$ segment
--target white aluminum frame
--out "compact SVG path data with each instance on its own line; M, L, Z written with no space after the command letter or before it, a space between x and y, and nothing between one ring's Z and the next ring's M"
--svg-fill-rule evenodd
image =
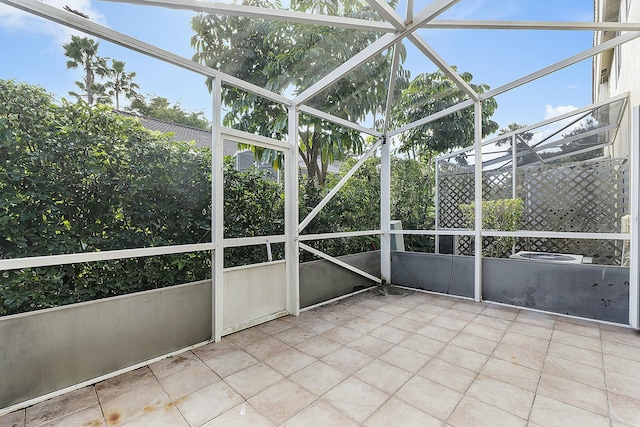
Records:
M634 141L632 146L631 179L632 185L631 208L632 218L631 233L500 232L482 229L481 157L483 144L481 140L481 102L640 37L640 23L598 22L476 21L434 20L438 16L460 0L433 0L420 12L414 14L414 0L407 0L407 12L404 20L383 0L366 0L382 17L384 21L369 21L340 17L189 0L107 0L118 2L200 11L226 15L381 32L379 39L296 96L293 100L192 61L70 13L35 0L0 0L2 3L114 43L129 49L191 71L212 78L214 83L213 97L212 172L212 243L121 250L115 251L0 260L0 271L32 267L208 250L213 250L213 339L220 340L222 311L221 296L223 247L285 241L288 279L287 310L293 314L299 313L298 279L298 256L300 247L340 265L338 261L299 241L317 238L349 237L380 234L382 243L394 234L445 235L472 235L476 238L475 299L480 301L482 292L481 273L481 237L486 236L515 236L566 237L592 239L630 239L634 253L640 244L638 213L640 209L638 186L640 162L640 113L637 106L633 111ZM298 224L297 205L290 197L286 202L285 235L224 240L222 236L222 144L224 134L267 148L290 150L286 160L287 164L286 194L297 197L298 114L309 114L342 126L378 137L378 141L363 158L361 162L383 145L382 201L385 206L389 196L388 149L383 142L394 136L473 105L475 118L475 192L476 210L474 230L398 230L390 230L386 207L381 207L381 230L299 236L302 230L357 169L353 169L312 212L304 221ZM408 39L463 90L470 99L402 127L388 132L389 101L382 133L304 105L306 101L386 49L401 42ZM482 94L475 93L416 32L419 28L436 29L578 30L624 32L617 37ZM289 142L285 143L220 127L222 82L286 106L289 110ZM630 325L639 328L639 261L637 256L631 256ZM390 277L390 267L383 261L383 279L371 278L381 281ZM390 246L383 244L382 260L389 258Z

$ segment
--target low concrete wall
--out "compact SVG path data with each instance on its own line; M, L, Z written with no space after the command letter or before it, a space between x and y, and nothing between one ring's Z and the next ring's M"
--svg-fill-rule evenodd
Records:
M413 252L392 252L391 261L391 283L398 285L447 294L472 298L474 294L474 261L473 257L438 254L432 254Z
M211 281L202 281L193 283L89 302L4 317L0 318L0 409L116 371L146 360L207 340L211 337Z
M299 268L300 284L300 307L303 308L338 297L375 284L375 282L328 261L324 260L301 263ZM376 277L380 277L380 250L365 253L355 254L339 257L340 260L360 269Z
M508 259L484 258L483 263L483 299L507 304L563 314L624 324L628 324L629 268L599 265L536 262ZM392 256L392 283L404 286L460 296L473 297L474 277L474 257L404 252L394 252Z

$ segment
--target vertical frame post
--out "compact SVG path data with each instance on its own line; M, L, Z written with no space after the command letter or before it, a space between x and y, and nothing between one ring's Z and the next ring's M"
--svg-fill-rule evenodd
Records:
M517 139L515 133L512 137L512 197L514 200L517 196L517 180L516 176L517 170Z
M214 78L212 84L213 113L212 128L212 232L213 253L212 258L212 339L216 342L221 341L223 326L223 277L224 259L223 250L224 226L223 165L223 139L221 131L221 118L222 94L221 82L220 78Z
M629 314L629 325L635 329L640 329L640 259L639 255L640 235L640 224L639 220L640 208L640 128L640 105L633 107L632 111L630 159L630 184L631 188L630 207L631 222L630 227L631 236L630 241Z
M439 178L440 180L439 171L439 161L435 159L435 204L435 231L439 230L440 209L439 204ZM440 237L437 233L435 236L435 253L438 254L440 253Z
M288 111L288 138L290 147L289 152L285 154L285 238L286 282L286 301L285 305L287 312L298 317L300 308L299 299L299 242L298 238L299 216L298 194L299 182L298 157L298 134L299 130L298 121L298 112L295 105L290 105Z
M482 225L483 221L482 214L482 124L482 103L479 101L474 103L474 129L475 151L475 182L474 200L475 204L474 245L475 248L474 253L475 257L474 268L474 299L479 303L482 299Z
M381 259L381 279L383 285L391 283L391 254L390 223L391 219L390 208L391 165L390 154L390 143L386 140L386 136L383 136L383 142L381 146L381 179L380 220L382 233L380 237Z

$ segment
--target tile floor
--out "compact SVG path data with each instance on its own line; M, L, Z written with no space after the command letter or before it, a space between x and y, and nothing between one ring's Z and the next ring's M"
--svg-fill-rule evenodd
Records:
M285 317L226 337L220 341L1 417L0 426L253 426L403 426L443 426L458 427L481 426L582 426L640 426L640 335L628 329L423 293L396 290L387 296L372 291L303 313L298 318Z

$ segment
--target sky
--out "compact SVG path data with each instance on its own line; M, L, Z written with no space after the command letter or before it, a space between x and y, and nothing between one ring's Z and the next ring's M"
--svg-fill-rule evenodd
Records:
M495 88L590 48L593 40L593 33L586 31L543 31L449 30L421 29L417 33L440 54L447 63L473 75L472 83L483 83ZM60 25L31 16L5 5L0 5L0 47L2 54L0 65L0 78L40 85L58 98L71 98L68 92L75 90L74 81L81 79L81 70L66 70L66 59L62 45L70 40L71 34L80 34ZM43 0L60 9L65 5L89 15L91 20L190 59L194 52L190 45L192 31L190 25L191 12L97 0ZM589 59L497 97L498 109L492 118L503 128L512 123L529 125L591 103L591 60ZM190 111L202 111L211 115L211 98L204 84L204 77L103 41L99 41L99 55L125 61L127 71L135 71L141 94L162 96ZM587 22L593 21L593 3L585 0L462 0L439 17L445 19L570 21ZM435 66L406 40L407 58L403 66L414 76L420 73L435 71ZM428 3L424 0L414 0L416 12ZM400 0L398 10L403 16L407 0Z

